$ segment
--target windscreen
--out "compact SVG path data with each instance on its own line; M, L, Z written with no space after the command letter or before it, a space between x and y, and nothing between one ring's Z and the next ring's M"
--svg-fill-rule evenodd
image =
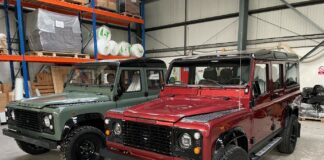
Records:
M110 86L114 84L115 83L116 71L116 66L98 65L94 66L88 65L90 66L79 66L75 67L72 73L71 78L69 82L69 84L75 85L79 85L98 86Z
M230 60L223 60L198 62L191 62L183 63L185 62L177 63L175 62L172 66L171 71L168 77L168 85L186 85L209 86L230 86L245 85L249 82L250 68L250 60L244 60L236 59L238 60L232 59Z

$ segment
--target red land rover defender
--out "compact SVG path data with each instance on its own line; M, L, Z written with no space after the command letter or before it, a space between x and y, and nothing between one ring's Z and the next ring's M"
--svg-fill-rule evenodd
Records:
M135 157L141 159L170 159L237 160L258 159L275 147L281 152L289 154L294 151L297 139L300 135L300 124L298 120L298 108L300 96L298 70L298 57L294 54L265 50L253 51L235 52L217 55L177 59L171 63L167 78L167 82L158 99L131 107L114 109L106 113L106 142L107 148L106 152L126 158Z

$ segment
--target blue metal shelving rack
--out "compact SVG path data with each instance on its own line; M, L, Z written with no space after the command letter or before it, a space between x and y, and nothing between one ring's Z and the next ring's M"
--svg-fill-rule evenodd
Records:
M23 57L22 64L23 79L24 85L25 98L29 98L30 97L29 92L28 79L28 72L27 63L25 59L25 43L23 18L22 5L22 0L16 0L16 4L15 4L17 8L18 25L19 41L20 53ZM12 54L11 41L10 28L9 11L8 13L9 4L8 0L4 0L5 13L6 23L6 30L8 46L8 50L10 55ZM94 56L96 60L98 60L98 56L97 39L96 31L97 17L96 13L92 12L92 27L94 43ZM141 16L144 21L144 22L141 26L141 43L145 50L145 26L144 13L145 15L144 8L144 4L145 4L144 0L142 0L141 3L140 10ZM13 87L15 83L15 79L13 63L14 62L10 61L11 79L13 83ZM129 24L128 27L128 42L131 42L131 28ZM96 1L92 0L91 5L92 9L95 9L95 2ZM145 57L145 52L144 55Z

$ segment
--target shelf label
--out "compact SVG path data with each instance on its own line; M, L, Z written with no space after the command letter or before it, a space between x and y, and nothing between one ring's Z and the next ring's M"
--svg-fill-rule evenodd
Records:
M57 21L56 19L55 24L55 26L60 28L64 28L64 22L62 21Z

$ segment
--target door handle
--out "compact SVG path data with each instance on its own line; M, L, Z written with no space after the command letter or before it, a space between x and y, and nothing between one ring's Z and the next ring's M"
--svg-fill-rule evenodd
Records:
M148 92L145 92L144 95L146 97L148 97Z

